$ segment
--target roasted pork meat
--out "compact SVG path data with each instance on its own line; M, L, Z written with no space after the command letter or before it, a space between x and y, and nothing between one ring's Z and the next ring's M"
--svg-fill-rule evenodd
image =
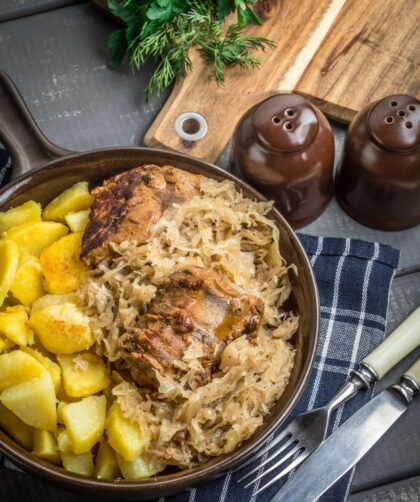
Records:
M129 241L139 244L147 242L151 227L157 222L166 208L173 203L183 203L199 193L201 176L189 173L171 166L144 165L122 173L108 180L101 186L93 190L94 200L91 210L89 223L84 233L81 257L87 264L94 265L108 256L110 251L109 244L114 243L118 244L124 241Z
M234 339L244 334L256 336L261 321L263 310L263 302L255 296L239 293L231 282L213 271L198 267L185 267L172 274L167 285L158 292L147 312L133 331L120 337L120 345L123 350L123 356L134 380L141 386L156 390L158 386L156 372L163 374L179 375L179 367L176 363L182 359L192 341L196 339L201 345L201 355L199 359L203 369L195 374L195 382L189 382L191 387L198 387L210 381L212 369L216 367L225 346Z

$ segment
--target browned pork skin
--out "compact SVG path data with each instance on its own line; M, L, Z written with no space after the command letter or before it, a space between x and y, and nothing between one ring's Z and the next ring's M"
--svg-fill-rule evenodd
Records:
M194 339L201 343L204 355L200 359L203 369L201 373L196 375L192 386L197 387L210 382L212 369L217 365L224 347L232 340L244 334L255 336L261 321L263 310L263 302L256 297L238 292L230 282L213 271L198 267L186 267L172 274L167 286L158 293L147 312L142 318L138 326L133 332L123 335L120 340L120 345L123 349L123 357L128 365L133 378L139 385L156 390L158 386L156 371L162 374L169 374L177 376L179 372L174 363L182 359L190 343Z
M199 193L201 176L189 173L171 166L144 165L122 173L108 180L101 186L93 190L94 200L91 210L89 223L84 233L81 256L87 264L94 265L109 255L109 244L130 241L140 245L147 242L151 228L159 219L166 208L173 203L183 203Z

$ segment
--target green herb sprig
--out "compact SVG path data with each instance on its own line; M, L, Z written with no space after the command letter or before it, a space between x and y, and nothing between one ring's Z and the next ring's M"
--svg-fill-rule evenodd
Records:
M117 0L109 0L109 6L113 14L124 22L126 26L112 33L108 42L109 57L109 66L114 69L120 66L127 55L133 69L139 69L147 60L152 59L157 62L157 67L146 88L147 95L158 94L168 87L175 78L185 77L192 68L192 62L189 55L191 47L197 47L204 61L212 67L214 77L219 85L224 85L224 71L227 66L237 65L242 69L257 68L262 61L252 52L274 46L273 42L264 38L243 34L243 28L249 24L261 24L260 20L251 7L256 0L126 0L122 2ZM236 11L237 22L225 26L227 16Z

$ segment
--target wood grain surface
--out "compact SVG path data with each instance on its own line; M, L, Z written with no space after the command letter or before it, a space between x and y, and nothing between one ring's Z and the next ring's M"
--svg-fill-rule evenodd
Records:
M420 86L420 2L416 0L352 0L346 2L327 37L322 42L315 56L307 67L296 87L297 91L311 98L331 117L346 121L350 121L355 112L371 102L390 94L403 93L419 96Z
M108 146L140 145L144 133L153 121L165 99L166 94L146 104L143 90L154 67L148 66L134 76L127 66L114 73L106 68L106 41L110 32L118 25L87 2L79 4L5 22L0 24L0 67L9 73L18 85L34 116L46 135L54 142L64 147L81 151ZM420 400L418 399L404 417L360 462L353 480L353 493L348 502L420 502L420 439L419 430ZM399 275L393 282L389 304L387 332L392 331L420 302L420 226L400 232L388 232L374 231L355 222L343 212L334 199L322 216L300 231L312 234L358 238L386 243L401 250L401 257ZM5 469L0 469L0 502L33 501L33 490L45 501L84 501L85 497L68 493L42 481L25 482L29 476ZM395 367L377 386L375 392L396 381L414 358L420 356L419 351ZM338 159L345 135L345 126L332 122ZM228 152L226 148L217 162L221 167L228 168ZM391 485L387 484L396 477L400 480Z
M275 40L277 44L275 49L266 51L260 69L244 72L234 68L227 70L226 87L218 87L197 55L193 55L194 69L187 78L177 83L168 101L145 136L145 144L181 151L212 162L216 161L232 134L236 124L246 110L269 95L284 91L294 90L305 95L332 117L341 121L349 121L356 112L371 101L393 93L420 94L420 46L418 32L420 21L420 2L416 0L337 0L303 1L285 0L276 2L270 17L262 26L249 28L249 32ZM185 142L174 131L174 122L180 114L189 111L198 112L206 118L210 129L205 137L195 142Z
M244 70L234 67L226 71L226 83L224 87L220 87L211 76L211 71L202 61L197 53L191 54L194 68L191 74L183 80L177 82L168 100L144 138L145 145L177 150L213 162L220 156L242 114L253 105L276 92L280 85L283 90L289 90L294 88L324 37L328 32L346 0L320 0L316 2L309 0L297 2L293 0L285 0L281 2L275 2L270 17L260 26L250 27L247 32L276 41L277 45L263 54L261 67L257 70ZM177 117L182 113L190 111L197 112L204 116L208 123L208 134L199 140L194 142L185 142L175 133L174 124Z

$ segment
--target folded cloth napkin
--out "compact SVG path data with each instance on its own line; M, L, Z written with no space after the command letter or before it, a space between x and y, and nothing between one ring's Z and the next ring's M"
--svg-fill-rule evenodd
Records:
M387 246L352 239L328 238L299 235L301 241L310 259L317 281L320 295L321 313L320 339L313 369L304 393L290 417L326 403L345 382L350 371L375 347L384 339L387 308L391 281L399 260L399 252ZM255 496L259 483L246 490L235 482L246 472L241 471L234 474L230 473L220 479L210 482L202 487L170 497L161 497L160 502L268 502L280 488L282 483L277 483L259 495ZM56 500L85 500L79 495L72 495L10 469L13 465L3 457L0 469L0 501L21 499L46 502ZM332 418L331 429L335 429L372 397L373 388L361 392L349 402L337 409ZM346 500L350 488L352 471L334 485L320 500L324 502L340 502ZM264 480L271 479L269 474Z

